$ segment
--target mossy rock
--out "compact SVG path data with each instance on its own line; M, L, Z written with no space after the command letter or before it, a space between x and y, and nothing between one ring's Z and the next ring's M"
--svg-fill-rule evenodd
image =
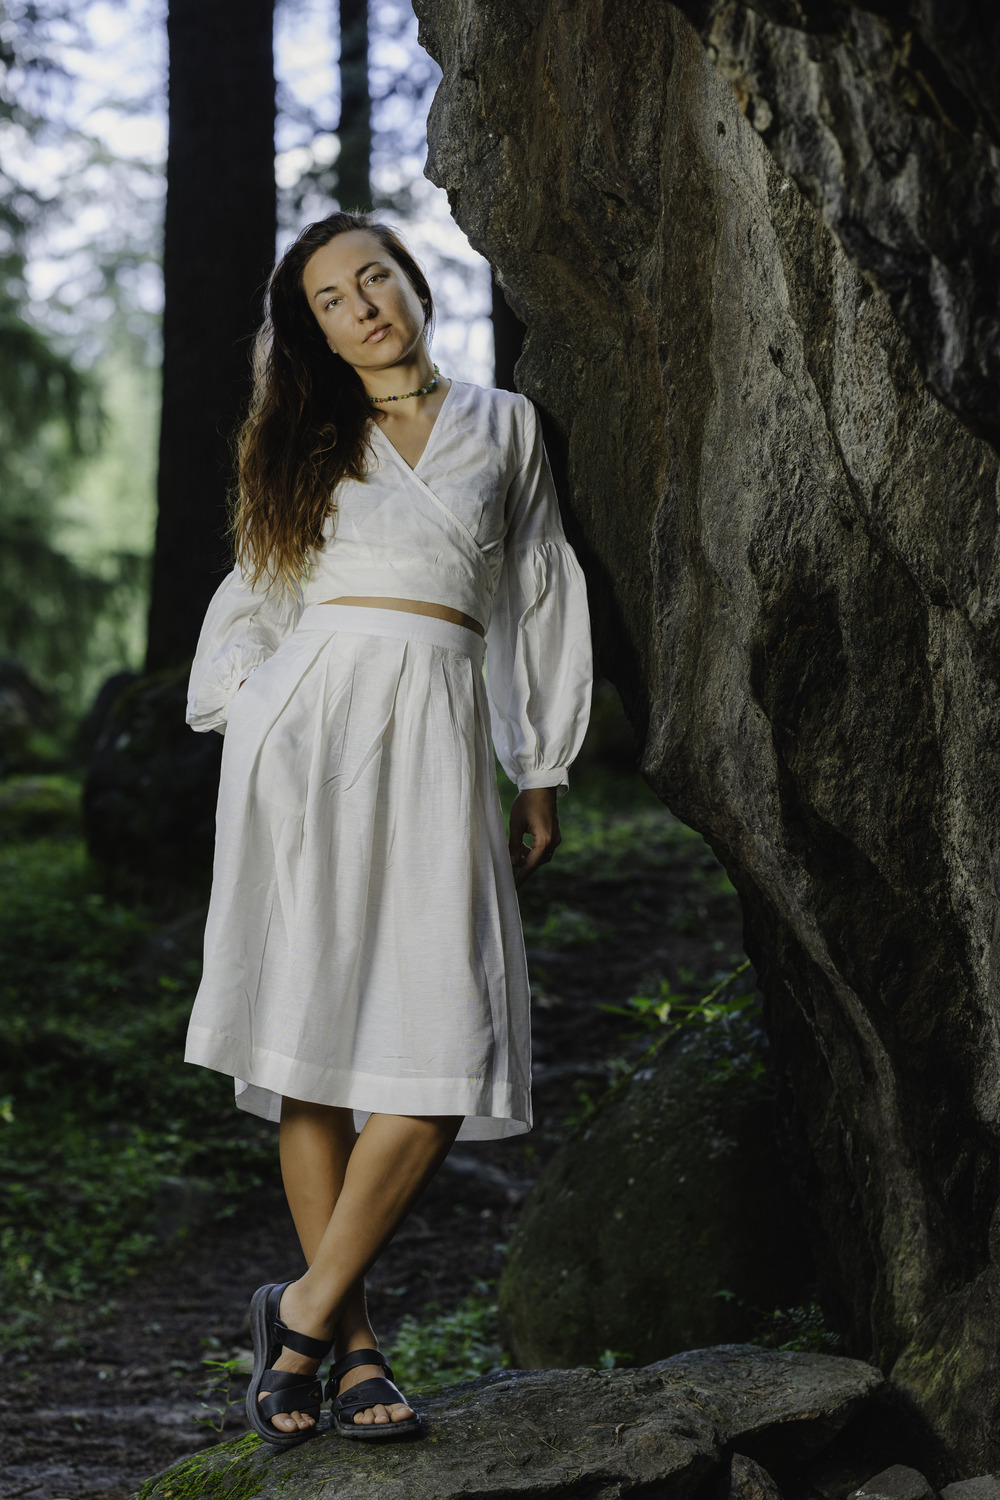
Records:
M89 853L104 867L113 888L149 895L170 888L204 886L211 872L222 740L218 734L195 734L185 723L188 666L139 677L117 697L100 734L84 786L84 822Z
M62 776L25 775L8 778L0 784L0 843L5 845L16 841L46 837L51 838L78 836L81 828L80 786L70 779Z
M761 1065L762 1033L741 1017L684 1031L618 1089L587 1127L560 1148L537 1180L511 1242L499 1293L502 1335L518 1365L540 1368L596 1364L611 1350L621 1362L642 1364L696 1347L753 1338L768 1313L807 1302L814 1270L775 1137L774 1107L768 1075Z

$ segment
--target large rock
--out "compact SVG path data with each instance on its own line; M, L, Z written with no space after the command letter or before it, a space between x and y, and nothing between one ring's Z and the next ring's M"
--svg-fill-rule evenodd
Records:
M608 1349L640 1364L683 1350L752 1336L773 1309L800 1306L815 1274L775 1138L774 1104L769 1076L757 1070L759 1041L745 1023L728 1026L721 1019L664 1047L622 1087L617 1088L593 1121L557 1151L538 1179L510 1243L499 1295L504 1335L516 1362L524 1366L596 1364Z
M825 1446L882 1384L879 1372L859 1362L820 1355L770 1352L747 1345L691 1352L638 1370L511 1371L458 1386L431 1401L414 1400L430 1430L425 1441L374 1447L324 1434L291 1450L279 1451L254 1436L218 1446L172 1468L143 1485L136 1500L180 1500L207 1495L234 1500L375 1500L394 1493L408 1500L456 1500L460 1497L586 1497L593 1500L657 1495L658 1500L687 1500L714 1475L722 1476L729 1445L763 1463L803 1463Z
M28 754L33 734L51 732L57 725L59 711L57 702L53 695L37 684L20 662L10 657L0 656L0 771L17 764Z
M997 443L1000 428L1000 7L975 0L874 0L848 5L832 0L678 0L678 6L693 20L746 115L783 168L809 196L857 264L882 288L912 343L931 388L976 429Z
M762 980L774 1053L787 1082L782 1103L830 1311L856 1351L882 1364L952 1450L956 1472L981 1473L1000 1465L1000 1214L1000 1028L996 1025L1000 950L1000 581L996 454L932 394L886 296L863 277L793 181L780 170L686 19L660 0L534 7L491 0L418 0L424 41L444 69L431 117L429 168L474 244L492 260L528 333L517 381L542 407L572 536L588 574L599 662L621 691L643 745L643 773L672 809L709 839L743 898L747 949ZM951 158L920 163L945 194ZM877 173L892 142L875 139L868 170Z
M116 890L147 896L186 892L206 885L212 863L222 738L216 734L193 734L184 717L188 667L138 677L118 695L106 713L85 782L83 803L84 821L89 852L105 869L109 885Z

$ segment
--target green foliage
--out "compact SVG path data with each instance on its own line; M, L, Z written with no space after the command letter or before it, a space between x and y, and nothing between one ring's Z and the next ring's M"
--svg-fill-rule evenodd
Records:
M751 967L746 959L703 996L693 1002L673 990L668 980L661 980L656 996L631 996L624 1006L605 1004L600 1008L641 1022L642 1031L622 1034L625 1040L655 1032L655 1038L632 1065L626 1065L608 1089L595 1097L582 1082L576 1089L576 1109L566 1121L575 1130L583 1129L598 1112L617 1099L639 1070L646 1067L662 1046L675 1040L686 1028L723 1027L738 1035L744 1046L735 1056L722 1055L702 1082L707 1085L728 1080L751 1083L756 1089L767 1088L767 1068L759 1049L760 995L754 994L741 995L725 1001L719 997Z
M814 1300L803 1306L767 1311L757 1307L749 1307L730 1290L721 1290L715 1295L748 1312L754 1323L753 1333L748 1341L759 1346L778 1350L836 1354L842 1350L842 1341L839 1335L827 1328L821 1307Z
M506 1367L510 1357L502 1350L499 1340L496 1303L492 1293L493 1283L481 1281L455 1310L420 1321L410 1316L404 1317L392 1342L385 1351L393 1369L395 1382L403 1389L419 1390L423 1395L432 1394L446 1386Z
M601 931L585 913L572 908L563 902L554 901L549 904L544 920L540 923L523 922L525 942L544 948L559 949L591 944L600 940Z
M92 208L95 181L110 182L116 165L101 147L60 116L60 104L70 80L52 59L70 41L86 45L84 12L61 3L8 6L0 46L0 638L4 649L78 711L100 676L135 658L136 610L145 582L145 562L137 548L114 539L102 549L79 547L80 534L89 528L89 515L69 518L66 502L81 473L97 455L107 428L101 377L94 370L94 354L113 327L112 341L128 345L127 320L119 304L123 264L144 258L126 243L143 213L126 214L113 232L117 246L111 256L92 230L74 253L66 248L65 230L75 211ZM32 303L27 274L29 259L40 251L52 269L60 254L50 230L58 218L66 284ZM83 336L80 311L91 323L89 340ZM142 480L131 479L132 509ZM30 186L31 181L46 181L44 194ZM96 645L99 658L87 673ZM107 319L112 304L120 316Z
M694 1001L688 1000L684 993L675 991L667 978L660 979L656 995L636 995L628 998L624 1006L602 1004L599 1008L640 1022L644 1031L658 1031L661 1026L671 1024L677 1027L692 1025L708 1025L752 1010L759 1014L760 996L752 993L727 999L719 998L732 983L749 968L749 961L744 961L740 966L722 979L710 993Z
M69 777L53 776L12 776L0 783L0 846L18 840L74 834L78 831L80 816L80 786Z
M229 1411L243 1405L243 1396L232 1397L233 1383L243 1375L243 1362L238 1356L225 1360L206 1358L201 1361L207 1370L207 1379L198 1392L201 1405L209 1416L194 1418L195 1425L202 1426L221 1434L224 1430Z
M230 1080L182 1063L183 1039L197 975L195 965L171 974L136 969L136 958L152 927L149 914L107 900L96 889L79 839L50 837L4 848L0 854L0 1151L0 1290L7 1313L0 1338L6 1343L26 1342L50 1318L53 1304L94 1306L156 1244L158 1203L166 1178L198 1176L216 1183L220 1212L256 1178L254 1169L273 1156L272 1132L233 1110Z

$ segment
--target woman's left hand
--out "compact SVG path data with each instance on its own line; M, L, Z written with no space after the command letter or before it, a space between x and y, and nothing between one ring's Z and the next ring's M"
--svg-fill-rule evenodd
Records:
M511 807L509 845L512 862L515 872L515 886L519 887L539 865L550 862L561 839L557 813L557 791L555 787L525 788L516 797ZM523 842L526 834L533 836L530 848Z

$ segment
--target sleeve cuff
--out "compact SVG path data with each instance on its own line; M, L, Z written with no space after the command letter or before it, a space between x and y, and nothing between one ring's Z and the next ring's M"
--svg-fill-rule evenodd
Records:
M568 791L568 767L554 767L550 769L525 773L517 777L517 784L518 792L528 789L556 786L558 799Z

